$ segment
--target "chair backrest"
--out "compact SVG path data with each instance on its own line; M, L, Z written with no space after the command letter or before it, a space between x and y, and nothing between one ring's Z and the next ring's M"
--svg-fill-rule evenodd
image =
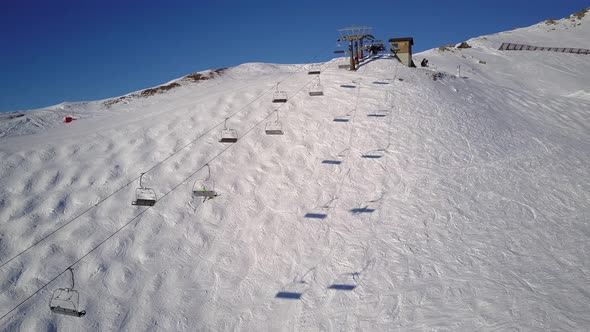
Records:
M156 195L154 190L150 188L137 188L136 191L136 197L137 199L152 200L156 200Z
M276 99L286 99L287 97L287 93L284 91L276 91L273 96L275 100Z
M195 196L202 197L213 197L217 196L217 193L215 191L209 190L195 190L197 191L193 191L193 193Z
M231 139L236 138L238 137L237 132L236 130L232 129L223 129L221 132L221 138L224 139Z
M270 135L282 135L283 133L282 126L281 122L277 121L273 121L275 122L268 122L265 128L265 134Z

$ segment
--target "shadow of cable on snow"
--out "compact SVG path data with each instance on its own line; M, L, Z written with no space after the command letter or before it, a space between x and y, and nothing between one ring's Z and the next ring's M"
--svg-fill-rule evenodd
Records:
M379 56L371 56L370 58L366 58L362 61L359 63L357 68L360 68L367 65L367 64L382 58Z

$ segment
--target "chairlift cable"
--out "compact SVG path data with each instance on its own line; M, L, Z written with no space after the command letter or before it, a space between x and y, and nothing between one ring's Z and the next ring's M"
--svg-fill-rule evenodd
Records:
M80 213L73 218L66 222L38 240L6 261L0 264L0 269L8 264L42 242L67 226L92 210L139 179L141 175L130 180L110 194L100 200L96 203ZM183 150L214 130L223 123L219 122L185 145L174 151L168 156L144 172L144 174L150 172ZM237 111L230 115L228 118L233 117L245 109L273 89L272 86L271 88L263 92ZM306 64L302 64L296 70L279 82L280 83L285 81L297 73L303 68L305 68ZM319 54L310 59L314 60Z
M153 207L154 206L148 206L111 234L101 241L86 253L71 264L67 268L45 283L34 292L0 317L0 321L5 318L10 314L53 282L67 271L84 259L125 228L127 227ZM179 187L184 184L192 177L219 157L229 149L237 144L232 144L222 150L203 165L193 172L183 180L173 187L171 189L161 196L160 201L173 192ZM272 115L274 111L270 111L264 118L259 121L252 127L243 134L240 138L243 138L265 121ZM312 79L302 86L294 95L295 96L314 80ZM277 108L280 108L283 104Z

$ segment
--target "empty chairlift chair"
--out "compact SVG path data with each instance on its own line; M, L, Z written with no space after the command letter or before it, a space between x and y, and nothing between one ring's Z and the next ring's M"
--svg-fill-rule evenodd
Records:
M268 135L283 135L284 133L282 129L282 125L280 121L279 120L279 115L278 110L275 110L276 114L276 120L267 123L265 129L265 134Z
M322 96L324 95L323 91L323 87L321 84L320 78L318 75L318 81L310 88L309 93L310 96Z
M58 314L62 314L77 317L81 317L85 315L87 311L79 311L79 295L78 291L74 289L74 276L72 268L68 268L71 274L72 285L71 288L59 288L54 291L50 300L49 305L51 311Z
M273 98L272 102L275 103L283 103L287 102L287 93L284 91L279 90L279 84L278 85L277 83L276 90L273 95Z
M320 74L321 70L320 71L320 66L316 64L312 65L311 64L309 71L308 69L308 74L313 75L315 74L316 75Z
M238 138L238 135L236 130L228 128L227 125L227 121L228 119L226 117L224 124L224 129L221 130L220 135L219 142L224 143L233 143L237 142Z
M144 187L142 183L142 178L145 173L141 173L139 180L140 187L136 189L136 200L132 201L132 205L145 206L152 206L156 204L157 198L155 192L152 188Z
M219 196L219 195L215 190L215 185L213 180L211 179L210 166L206 163L207 173L205 176L196 179L193 188L193 195L199 197L203 197L203 202L209 199Z

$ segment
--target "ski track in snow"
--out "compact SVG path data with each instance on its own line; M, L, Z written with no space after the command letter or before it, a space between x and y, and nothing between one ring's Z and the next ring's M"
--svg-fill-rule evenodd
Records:
M69 125L52 125L33 134L12 124L5 132L22 135L0 138L0 262L6 261L159 162L178 152L145 175L144 184L155 189L160 201L138 219L74 267L84 319L52 315L47 306L52 290L70 284L66 273L0 322L1 330L432 330L586 330L590 325L590 269L588 265L590 196L590 102L561 93L570 83L553 82L555 95L544 95L534 85L518 90L519 74L512 83L500 65L496 74L468 72L469 79L448 75L434 82L431 69L409 69L385 57L366 61L356 73L337 70L338 59L326 63L321 71L324 97L310 97L307 93L311 76L296 66L257 64L241 65L206 83L112 107L108 112L95 111ZM145 208L130 206L137 183L133 183L0 269L0 304L2 315L70 265ZM161 197L226 148L209 166L219 197L205 202L190 196L194 180L205 175L204 168L165 197ZM268 92L227 121L241 136L232 147L216 142L220 126L182 150L185 145L271 88ZM285 135L264 136L264 126L278 106ZM532 55L498 52L482 43L471 50L507 61ZM287 104L271 104L272 86L283 79L280 88L290 94ZM432 55L431 63L449 67L456 55ZM544 57L545 65L560 71L556 54ZM534 70L521 63L519 71Z

